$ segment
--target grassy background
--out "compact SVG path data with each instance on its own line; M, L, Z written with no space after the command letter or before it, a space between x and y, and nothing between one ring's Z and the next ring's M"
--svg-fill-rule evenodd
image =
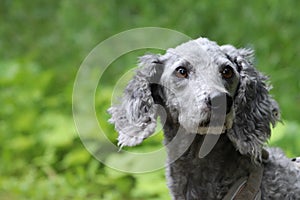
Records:
M173 29L184 33L193 38L204 36L216 41L220 44L230 43L238 47L253 47L256 51L257 67L270 77L274 88L271 92L281 105L284 125L280 124L275 128L270 144L282 147L289 156L300 155L300 140L299 136L300 124L300 81L298 76L300 72L300 27L300 1L294 0L281 1L277 0L212 1L208 0L198 1L189 0L176 2L167 0L163 1L114 0L108 1L91 1L69 0L54 1L32 0L28 2L20 0L1 0L0 5L0 135L0 199L8 200L31 199L134 199L139 200L170 199L165 183L163 170L145 174L130 174L122 173L106 167L91 156L83 146L77 134L72 116L72 91L75 77L81 63L88 54L98 43L111 36L125 30L138 27L155 26ZM110 117L104 111L109 107L111 94L115 79L107 78L96 96L96 104L98 120L112 139L116 136L112 126L104 122ZM114 77L116 70L120 75L125 70L135 66L136 58L142 52L137 52L121 57L112 64L113 70L107 73L107 77ZM161 135L140 148L160 148Z

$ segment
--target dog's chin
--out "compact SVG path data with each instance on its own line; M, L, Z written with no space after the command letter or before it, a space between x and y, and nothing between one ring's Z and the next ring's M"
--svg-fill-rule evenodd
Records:
M220 125L214 124L215 125L210 124L204 125L202 124L197 127L198 128L193 128L193 129L185 127L185 130L190 133L198 134L203 135L209 134L218 135L226 133L226 131L232 127L230 124L225 123L224 125Z
M205 123L200 124L198 128L196 133L202 135L209 134L218 135L226 133L227 130L232 128L232 120L226 119L225 123L223 124L215 124L207 122Z
M180 121L180 123L187 133L193 133L202 135L209 134L218 135L223 134L228 130L232 128L233 123L233 119L232 115L227 115L224 120L224 117L220 118L214 118L212 122L211 119L206 119L198 121L192 120L188 120Z

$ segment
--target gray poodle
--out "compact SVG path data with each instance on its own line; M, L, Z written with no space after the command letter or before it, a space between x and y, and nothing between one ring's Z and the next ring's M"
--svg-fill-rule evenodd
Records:
M111 116L110 122L115 124L115 129L119 132L118 141L120 146L133 146L138 144L155 132L158 115L162 121L168 156L166 174L172 199L182 200L203 199L237 199L241 200L260 199L300 199L300 171L297 165L298 159L289 160L279 148L266 148L265 144L271 135L270 127L280 120L278 104L269 94L270 87L266 84L267 78L255 69L253 65L253 52L248 49L238 49L230 45L221 46L203 37L180 45L173 49L168 49L165 55L146 55L140 58L140 67L126 88L122 99L119 105L113 105L109 110Z

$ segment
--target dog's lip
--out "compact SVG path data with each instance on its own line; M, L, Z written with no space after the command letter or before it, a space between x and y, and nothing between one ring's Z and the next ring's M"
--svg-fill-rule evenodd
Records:
M220 134L225 133L228 128L227 119L226 121L226 116L213 116L215 117L210 117L210 118L199 123L198 128L198 134Z
M213 117L212 117L209 119L203 121L199 123L199 127L207 128L211 126L214 127L218 127L227 125L226 124L226 116L215 116Z
M210 123L210 120L208 120L201 122L199 125L199 127L204 127L202 128L207 127L208 127Z

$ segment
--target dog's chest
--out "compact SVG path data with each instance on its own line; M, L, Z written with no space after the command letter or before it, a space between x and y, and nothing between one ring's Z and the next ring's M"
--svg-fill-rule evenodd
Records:
M201 146L201 139L196 138L194 142L186 153L179 159L170 165L169 174L169 182L172 182L172 190L181 195L186 199L222 199L234 182L241 177L248 175L248 170L246 166L249 164L247 159L241 158L238 152L236 152L234 148L229 146L222 146L226 143L226 139L221 138L219 144L217 144L213 151L204 158L199 158L198 154L199 150L199 146Z

